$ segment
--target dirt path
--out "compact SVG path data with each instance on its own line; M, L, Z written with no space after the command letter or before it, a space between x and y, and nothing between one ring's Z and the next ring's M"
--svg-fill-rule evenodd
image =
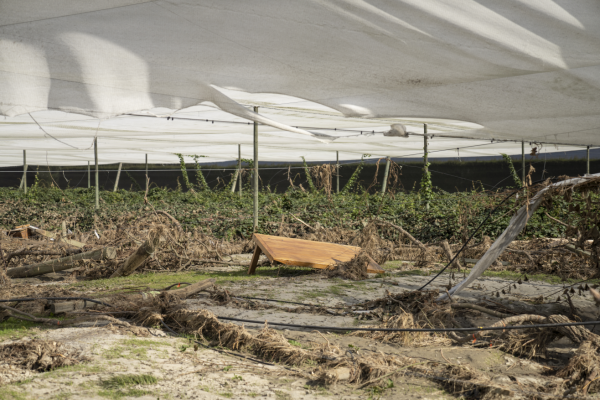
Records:
M85 363L41 373L12 366L0 359L0 400L49 399L219 399L223 398L316 399L328 398L443 399L455 398L438 381L413 375L400 376L392 381L385 379L367 388L341 382L327 387L317 384L310 374L314 366L308 365L289 367L278 365L269 366L200 347L196 348L188 339L172 337L157 329L133 332L113 326L83 326L78 327L31 329L24 335L3 336L2 345L37 339L59 342L79 351L89 359ZM349 312L349 306L393 294L416 289L429 280L429 276L407 275L405 271L390 271L384 278L371 276L367 281L356 282L339 279L327 279L321 274L306 272L291 275L222 281L219 286L237 297L246 296L290 301L322 306L316 311L310 312L298 305L254 300L251 304L241 300L220 306L205 294L186 301L186 307L193 310L206 309L218 315L262 321L325 326L348 327L378 324L375 320L362 318L360 313ZM434 343L424 347L404 347L398 344L384 343L370 338L304 329L283 328L282 333L293 345L307 348L326 341L346 349L349 354L390 354L443 364L464 365L488 375L495 383L515 383L529 387L544 386L547 382L547 373L563 365L574 353L575 347L565 340L553 343L545 357L531 360L520 359L491 347L481 347L470 343L460 346ZM562 293L563 286L531 281L519 283L499 278L482 278L455 300L481 301L513 308L524 307L547 313L566 305L552 303L552 292ZM460 310L458 319L465 326L485 326L496 322L498 318L472 310ZM598 310L588 295L573 295L573 303L582 318L597 318ZM444 290L451 276L443 275L430 288ZM245 327L255 333L264 325L245 323ZM211 268L212 272L230 272L238 268ZM503 290L507 293L498 298L492 294ZM57 283L67 286L69 281Z

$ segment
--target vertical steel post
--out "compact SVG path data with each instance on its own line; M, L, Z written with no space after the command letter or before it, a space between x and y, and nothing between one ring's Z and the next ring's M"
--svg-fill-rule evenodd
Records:
M26 150L23 150L23 174L22 183L25 195L26 193L27 195L27 178L26 173L28 168L26 158ZM588 156L589 154L589 149L588 151Z
M339 151L336 151L336 193L340 194L339 193L340 179L340 174L339 155Z
M145 190L147 194L149 188L148 169L148 156L149 155L145 154Z
M428 165L427 167L428 161L428 147L427 136L428 128L427 124L424 124L424 171L427 172L428 170Z
M254 199L254 210L253 225L253 229L256 230L258 226L258 184L259 180L258 171L258 123L254 121L254 172L253 176L254 186L254 191L253 195ZM258 108L256 105L253 112L258 113Z
M117 174L113 191L114 193L118 189L118 185L121 171L122 167L122 163L119 163L118 170Z
M386 157L386 163L383 181L381 192L382 195L384 195L386 191L387 186L387 182L389 173L390 165L390 158L388 157Z
M424 174L428 174L428 144L427 139L428 127L426 123L424 125ZM429 211L429 202L427 202L425 206L426 206L426 211Z
M90 162L88 159L88 190L91 186L91 175Z
M99 208L99 180L98 159L98 153L97 140L97 136L94 140L94 146L95 168L95 209L98 210Z
M586 174L589 175L590 173L590 146L587 146L586 166Z
M522 185L524 186L526 185L525 181L526 177L526 173L525 156L525 150L524 141L522 141L522 181Z
M241 144L238 144L238 169L239 173L238 176L239 194L240 198L242 195L242 179L241 162L242 164L241 157Z

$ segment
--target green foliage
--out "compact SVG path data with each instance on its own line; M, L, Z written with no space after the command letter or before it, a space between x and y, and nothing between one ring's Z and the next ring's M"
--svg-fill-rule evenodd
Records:
M329 197L323 192L307 193L292 188L283 194L259 192L260 227L258 233L277 234L282 214L293 214L312 226L317 222L326 227L353 230L363 229L362 221L377 217L408 228L413 236L424 242L444 240L460 241L463 228L471 232L504 197L506 193L481 192L431 193L429 213L424 210L422 196L414 191L383 197L376 193L352 193L348 189L336 196ZM103 200L99 212L94 211L94 188L63 189L41 188L26 195L16 189L0 188L0 202L3 211L0 215L0 228L11 229L18 225L29 224L51 231L61 229L62 221L66 221L73 232L87 232L98 227L132 224L150 212L151 207L144 204L144 192L123 190L101 192ZM252 234L252 192L248 190L241 196L226 189L194 193L169 190L155 186L149 190L147 199L155 209L167 211L181 223L184 230L199 229L218 238L242 237L248 239ZM562 237L565 227L550 220L544 213L573 225L578 223L578 214L569 211L569 201L555 195L549 208L541 207L534 213L520 239L535 237ZM498 236L506 227L516 208L524 201L522 197L516 202L506 202L487 223L478 235ZM600 196L596 193L590 193L591 212L600 212ZM398 241L398 234L392 230L381 230L381 234L387 239ZM574 192L572 201L583 204L586 200ZM465 204L469 205L469 218L464 218Z
M184 182L188 190L193 189L193 187L189 179L185 162L184 157L181 153L176 153L180 161L180 166Z
M523 184L523 183L519 177L514 167L511 157L507 154L501 153L502 156L508 165L511 175L515 184L514 188L521 188Z
M430 163L426 163L423 169L422 179L421 180L419 193L427 206L428 207L433 197L433 188L431 178L431 174L428 168L430 165Z
M202 156L194 155L191 157L194 159L196 167L196 175L199 189L202 190L209 190L209 187L202 172L198 162L199 158L203 157L207 157L206 156Z
M303 165L307 181L309 188L311 192L316 192L316 188L313 181L310 173L310 169L306 162L304 157L302 156Z
M361 170L364 168L364 156L370 156L368 155L363 155L360 162L352 175L340 193L341 194L347 194L359 183L358 181Z

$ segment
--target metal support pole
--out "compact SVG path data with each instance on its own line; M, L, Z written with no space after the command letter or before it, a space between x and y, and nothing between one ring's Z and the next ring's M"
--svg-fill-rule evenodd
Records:
M89 159L88 161L88 190L91 186L91 172Z
M147 194L149 188L148 169L148 156L149 155L145 154L145 190Z
M381 192L383 196L385 194L387 186L387 182L389 173L390 165L390 158L388 157L386 157L386 163L384 175Z
M522 141L522 181L522 185L525 186L526 173L525 156L525 150L524 141Z
M424 174L428 174L428 145L427 138L428 128L427 124L424 124ZM429 202L427 202L425 206L427 212L428 210L429 212Z
M427 172L428 170L428 165L427 167L428 161L428 151L427 132L428 128L427 124L424 124L424 171Z
M95 168L95 207L97 211L99 208L99 180L98 159L98 153L97 140L97 136L94 140L94 146Z
M26 150L23 150L23 176L21 184L23 185L24 193L27 194L27 178L26 174L28 167L26 159ZM588 151L588 156L589 154L589 149Z
M114 193L118 189L118 185L121 171L122 167L122 163L119 163L118 171L117 174L113 191Z
M336 151L336 193L340 194L339 193L340 179L340 174L339 155L339 151Z
M238 169L239 173L238 176L239 194L240 198L242 195L242 179L241 162L242 164L241 157L241 144L238 144Z
M258 126L257 122L254 122L254 170L253 179L254 183L253 187L254 191L254 203L253 228L255 232L258 225L258 184L259 180L258 171ZM258 113L258 108L256 105L253 112Z
M590 146L587 146L586 166L586 175L589 175L590 173Z

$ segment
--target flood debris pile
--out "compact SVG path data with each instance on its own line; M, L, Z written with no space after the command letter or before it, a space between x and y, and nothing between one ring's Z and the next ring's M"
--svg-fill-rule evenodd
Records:
M57 341L42 340L25 338L25 339L0 345L0 385L22 380L30 376L35 372L44 372L56 369L62 367L75 365L89 361L89 358L80 351Z

